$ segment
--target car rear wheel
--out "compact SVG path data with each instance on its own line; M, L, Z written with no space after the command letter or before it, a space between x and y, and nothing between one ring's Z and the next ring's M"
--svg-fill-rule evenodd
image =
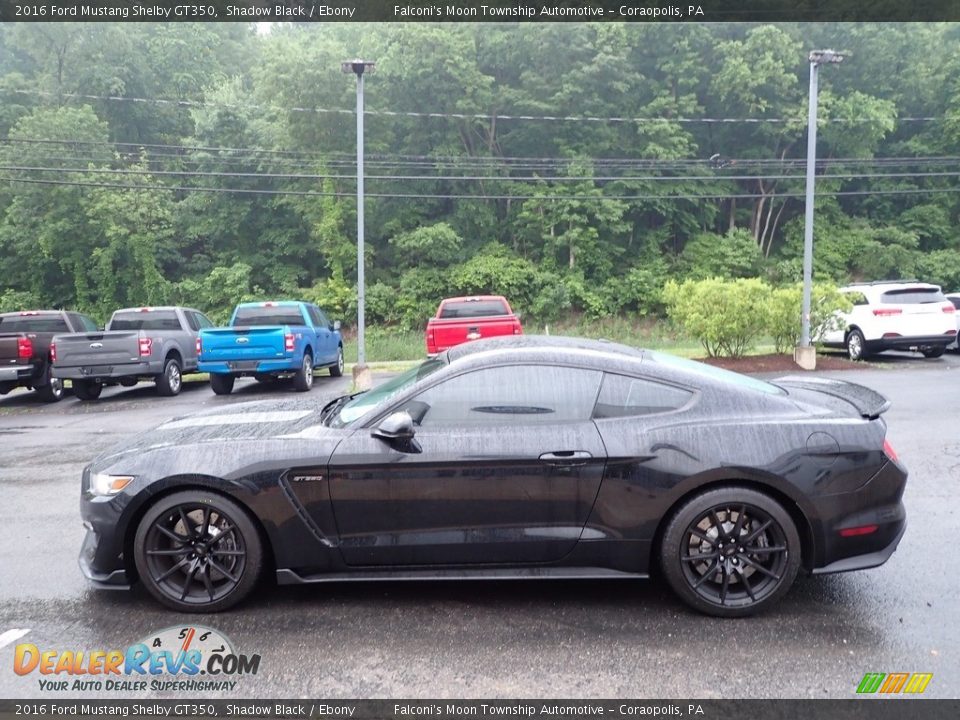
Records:
M210 384L214 393L220 395L227 395L231 393L234 386L235 379L233 375L217 374L210 374Z
M313 361L312 357L309 353L305 353L303 358L301 367L294 377L294 389L301 392L309 391L312 387L313 381Z
M258 531L245 511L235 502L218 494L197 490L177 492L162 499L147 511L137 528L134 543L134 557L139 576L150 593L164 605L181 612L215 612L223 610L243 600L255 587L263 567L263 547Z
M155 382L158 394L162 396L175 396L182 390L182 377L180 363L174 358L168 358L164 366L163 372L156 378Z
M37 392L40 398L45 402L56 402L62 399L64 392L63 383L61 379L52 377L52 367L48 365L46 372L46 384L37 388Z
M863 359L867 356L865 339L862 333L858 328L851 330L846 339L846 346L849 358L854 361L858 361Z
M103 387L102 383L88 380L72 380L74 394L80 401L93 401L100 397Z
M342 346L338 346L338 353L337 362L329 368L330 374L333 377L341 377L344 370L344 358Z
M798 571L801 559L799 535L793 522L784 508L770 497L746 487L729 487L706 492L691 499L674 514L665 530L661 547L661 566L672 589L688 605L704 613L720 617L742 617L764 610L779 600L790 588Z
M935 346L925 346L919 349L925 358L937 358L943 356L947 346L937 345Z

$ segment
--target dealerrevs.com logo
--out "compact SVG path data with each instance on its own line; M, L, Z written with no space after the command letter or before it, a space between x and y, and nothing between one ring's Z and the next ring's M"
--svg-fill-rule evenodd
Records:
M924 692L933 677L933 673L866 673L855 691L859 694L873 694L877 693L886 695L905 694L920 694Z
M172 691L197 692L233 691L239 683L239 677L258 674L261 658L259 654L240 654L235 651L232 643L217 630L200 626L175 626L153 633L124 649L65 650L42 648L30 643L16 645L14 656L14 672L21 676L38 675L39 690L47 692L78 691Z

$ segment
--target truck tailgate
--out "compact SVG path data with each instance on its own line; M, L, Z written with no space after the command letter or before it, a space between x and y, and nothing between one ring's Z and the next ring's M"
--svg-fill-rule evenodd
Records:
M56 348L56 359L54 366L58 368L97 366L113 366L140 362L139 345L139 331L106 331L58 335L53 338Z
M514 315L506 316L485 317L463 319L459 318L443 319L431 319L428 324L428 329L433 331L434 339L438 352L471 340L499 336L512 335L518 324Z
M279 326L270 327L240 327L205 329L201 331L201 362L270 359L284 356L284 339L287 328Z
M20 333L14 334L0 335L0 365L7 365L26 362L19 357L19 343Z

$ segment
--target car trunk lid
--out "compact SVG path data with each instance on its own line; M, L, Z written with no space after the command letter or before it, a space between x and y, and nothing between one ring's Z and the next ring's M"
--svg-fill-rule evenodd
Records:
M877 418L890 407L890 401L883 395L869 388L858 384L845 381L826 378L816 378L801 376L787 376L770 381L790 393L793 390L809 391L841 400L856 410L857 414L865 418L872 419Z

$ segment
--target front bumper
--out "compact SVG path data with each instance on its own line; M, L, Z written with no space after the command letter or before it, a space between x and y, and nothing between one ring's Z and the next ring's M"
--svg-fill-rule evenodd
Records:
M53 377L61 379L80 380L86 380L98 382L107 382L111 380L124 377L139 376L151 377L161 374L163 370L163 360L115 365L100 365L65 367L54 366L52 372Z
M81 487L80 512L86 532L78 560L81 572L96 587L110 589L129 589L132 580L127 572L127 565L125 561L123 540L126 517L124 511L129 503L129 497L122 493L112 496L94 496L89 493L90 471L88 466L83 473Z
M104 589L127 590L131 587L125 568L121 567L116 569L99 571L96 567L101 546L100 536L90 524L86 523L87 531L78 560L80 570L89 582L97 588Z

